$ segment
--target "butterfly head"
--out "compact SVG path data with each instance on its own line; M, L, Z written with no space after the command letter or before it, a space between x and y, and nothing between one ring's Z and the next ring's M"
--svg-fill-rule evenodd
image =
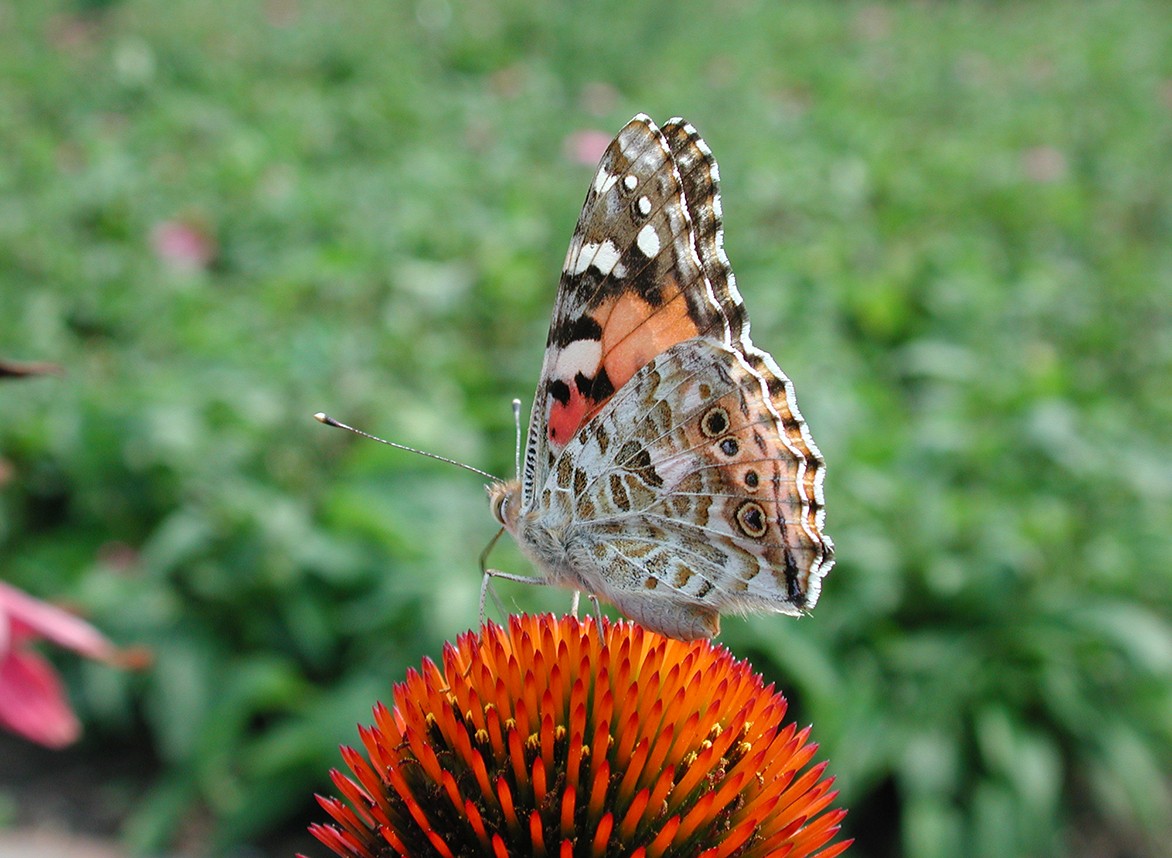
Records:
M519 480L513 480L496 482L488 487L490 506L493 515L499 523L511 532L515 532L521 507L521 484Z

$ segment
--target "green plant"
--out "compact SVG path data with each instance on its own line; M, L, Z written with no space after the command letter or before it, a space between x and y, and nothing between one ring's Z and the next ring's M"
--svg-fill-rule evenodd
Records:
M586 128L611 134L636 111L691 118L722 160L728 252L753 312L754 334L797 382L803 409L829 462L827 527L841 558L812 617L725 622L724 641L781 682L800 717L814 719L852 815L845 822L857 855L1059 854L1100 831L1105 854L1156 852L1169 828L1169 575L1172 548L1168 320L1172 210L1167 3L934 4L797 2L711 14L710 4L186 3L128 0L115 4L11 4L0 15L0 337L6 357L61 363L65 378L7 387L0 398L0 452L13 476L0 488L0 542L6 578L35 594L67 594L119 643L152 646L158 667L146 677L65 666L94 743L152 744L160 762L152 801L132 809L131 836L153 849L207 815L216 848L250 840L308 810L304 801L389 681L476 620L477 555L493 530L475 479L319 428L315 410L504 474L512 470L511 398L533 387L558 270L589 172L562 156L568 135ZM507 604L562 608L561 595L501 587Z

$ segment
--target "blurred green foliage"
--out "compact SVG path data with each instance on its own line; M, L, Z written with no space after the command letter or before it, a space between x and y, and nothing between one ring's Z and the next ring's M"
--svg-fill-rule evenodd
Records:
M0 356L64 364L67 376L8 385L0 392L0 560L4 577L42 596L69 600L120 642L150 645L157 663L146 675L67 665L93 744L151 745L161 765L148 799L129 810L128 838L154 850L208 818L207 848L225 853L307 813L308 799L392 681L476 621L477 555L494 530L476 477L319 427L309 416L320 409L387 436L509 474L514 456L509 399L532 391L560 263L591 169L568 157L575 131L613 133L635 112L689 117L707 138L723 167L727 244L761 344L788 370L828 464L828 525L841 557L810 619L726 619L723 641L780 683L832 762L860 856L1154 855L1168 842L1172 810L1172 8L1166 2L908 3L696 3L350 2L122 2L0 4ZM563 608L565 595L502 586L508 606ZM507 547L498 565L526 569Z

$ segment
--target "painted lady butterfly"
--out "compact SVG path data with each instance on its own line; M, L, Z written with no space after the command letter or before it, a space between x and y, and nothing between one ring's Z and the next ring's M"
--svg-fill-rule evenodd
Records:
M717 163L694 127L675 117L661 129L641 114L624 127L606 150L589 190L564 263L519 479L489 486L492 512L542 574L532 579L488 569L486 575L563 586L600 597L649 629L684 640L716 635L721 611L799 614L815 606L822 579L833 565L833 543L822 532L824 462L797 408L793 386L771 357L750 342L748 319L724 250Z

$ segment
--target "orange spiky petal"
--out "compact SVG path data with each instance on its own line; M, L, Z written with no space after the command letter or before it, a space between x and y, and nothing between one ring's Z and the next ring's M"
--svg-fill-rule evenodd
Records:
M661 858L670 852L721 858L789 855L793 858L836 858L851 841L834 842L845 811L830 808L836 796L823 764L809 765L817 747L809 742L809 730L782 723L786 702L744 663L707 641L671 641L632 624L545 617L511 617L506 627L488 625L445 646L439 664L426 660L393 690L393 706L376 705L373 726L359 728L362 753L346 748L342 756L353 775L330 774L343 800L318 797L331 822L310 828L316 838L343 858L374 858L381 855L490 853L501 858L512 854L621 855Z

